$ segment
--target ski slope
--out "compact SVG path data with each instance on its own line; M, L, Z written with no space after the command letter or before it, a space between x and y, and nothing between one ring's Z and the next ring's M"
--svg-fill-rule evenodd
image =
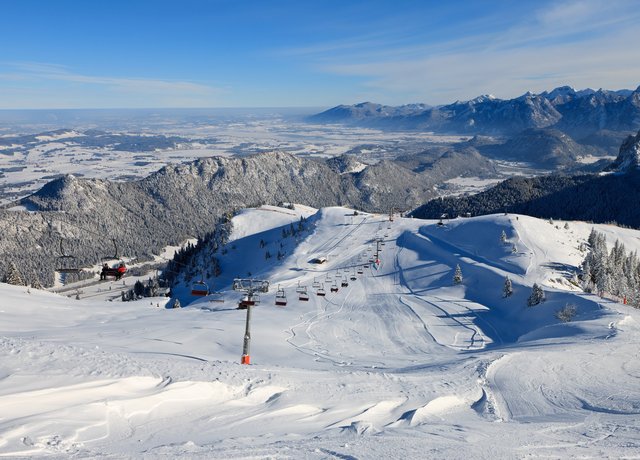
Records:
M582 261L581 245L593 225L576 222L549 222L524 216L499 215L435 222L359 213L343 208L312 209L298 206L293 210L273 207L245 210L234 218L234 232L220 259L223 275L207 281L225 300L191 297L187 284L174 290L184 308L168 310L166 297L124 302L112 299L120 286L112 281L84 288L87 298L76 300L52 293L0 284L0 457L67 457L306 458L635 458L640 457L640 367L638 356L640 321L638 310L584 293L569 281L571 269ZM271 288L252 311L250 366L240 365L246 311L235 309L241 294L230 290L234 277L269 279ZM617 237L631 250L640 248L640 232L597 224L612 245ZM533 283L542 284L548 300L534 308L525 306ZM553 314L567 304L577 305L577 315L573 322L560 323ZM288 295L285 308L273 305L278 286ZM513 281L514 295L501 297L505 275ZM286 237L282 229L298 228L299 217L306 217L305 227ZM463 283L453 285L454 266L462 268ZM296 289L306 286L310 301L299 301ZM379 268L370 263L378 248ZM326 296L318 296L314 284L326 290ZM508 235L506 245L499 241L502 230ZM318 257L328 258L324 264L312 263Z

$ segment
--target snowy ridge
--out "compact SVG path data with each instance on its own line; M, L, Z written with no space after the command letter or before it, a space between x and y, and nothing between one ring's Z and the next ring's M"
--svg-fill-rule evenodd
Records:
M572 457L588 451L619 458L638 455L640 435L637 348L640 331L638 310L580 292L570 282L571 273L584 257L580 249L593 225L578 222L554 223L519 215L498 215L438 222L361 213L345 208L325 208L317 211L295 205L294 209L267 207L244 211L234 218L234 234L221 255L222 276L208 280L224 296L224 303L190 297L188 284L176 291L187 308L165 309L165 297L123 303L107 301L107 294L76 300L23 287L0 285L0 357L0 456L80 456L226 458L250 457L341 458L455 458ZM234 308L241 295L230 290L232 278L250 271L252 277L269 279L272 287L252 313L251 367L239 365L246 313ZM631 250L640 248L639 231L596 224L612 243L617 237ZM533 283L542 284L548 300L532 308L525 305ZM568 303L578 306L574 321L561 324L553 314ZM287 307L273 306L277 285L286 290ZM513 296L502 298L503 281L507 276L513 281ZM369 262L376 250L376 240L382 240L379 269ZM295 289L307 285L310 301L300 301ZM454 266L460 265L464 281L453 284ZM318 296L314 281L327 289L326 296ZM321 254L329 259L323 265L311 262ZM266 251L283 256L265 258ZM339 292L328 292L335 281ZM298 228L300 216L307 220Z

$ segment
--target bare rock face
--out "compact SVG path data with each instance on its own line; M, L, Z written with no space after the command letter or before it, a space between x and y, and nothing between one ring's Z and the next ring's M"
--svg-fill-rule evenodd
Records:
M634 136L632 135L628 136L621 146L618 156L609 169L614 171L625 172L629 172L637 169L640 164L640 131Z

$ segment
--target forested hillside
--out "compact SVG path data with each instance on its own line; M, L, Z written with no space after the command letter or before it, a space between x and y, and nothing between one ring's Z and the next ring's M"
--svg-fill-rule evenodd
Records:
M13 261L26 279L52 284L57 255L61 255L60 241L64 242L64 252L76 256L78 264L95 264L106 254L114 254L114 239L121 255L143 258L169 244L174 245L190 237L197 237L211 231L222 216L239 208L283 202L295 202L317 207L336 205L347 205L368 211L388 212L391 208L406 209L434 196L433 185L428 177L393 164L381 163L350 174L341 174L322 161L300 158L290 154L274 152L243 158L208 158L185 164L168 166L142 180L122 182L64 177L49 183L36 193L19 202L28 211L0 210L0 230L3 236L0 246L0 254L4 262L0 270L0 279Z

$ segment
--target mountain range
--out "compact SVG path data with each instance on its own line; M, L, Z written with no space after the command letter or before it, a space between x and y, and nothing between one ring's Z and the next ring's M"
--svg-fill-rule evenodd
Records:
M527 129L552 127L569 134L579 140L603 131L628 133L640 129L640 87L634 90L578 90L565 86L538 94L528 92L517 98L504 100L488 95L465 101L457 101L451 104L432 107L424 104L413 104L396 107L366 102L353 105L341 105L308 117L307 121L315 123L336 123L360 125L380 128L420 130L438 132L495 135L512 135Z

